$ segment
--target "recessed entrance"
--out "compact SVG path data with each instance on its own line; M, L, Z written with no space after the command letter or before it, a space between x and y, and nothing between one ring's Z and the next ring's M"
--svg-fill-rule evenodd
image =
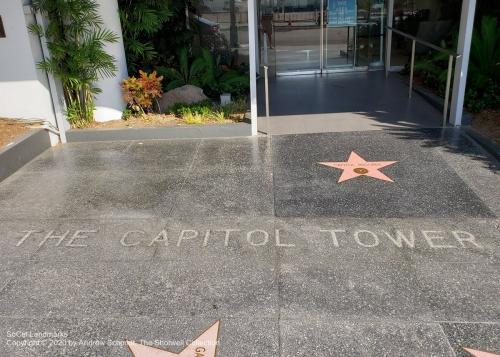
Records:
M260 4L260 23L262 31L262 36L260 41L261 63L269 67L272 75L312 74L335 71L345 71L366 70L370 68L382 68L384 63L384 31L386 23L385 0L323 0L295 1L263 0Z
M386 66L386 54L391 45L386 48L386 32L396 20L405 24L411 23L414 11L404 12L405 16L394 17L394 11L390 22L386 0L261 0L259 6L260 36L259 40L261 79L258 84L258 130L270 134L285 134L373 130L391 127L420 128L439 127L443 126L443 111L416 94L409 98L408 80L398 74L385 75L383 70ZM267 67L268 88L267 95L265 88L265 67ZM391 62L387 60L387 68L391 69ZM430 27L427 23L420 28Z
M383 70L344 73L329 73L306 75L270 77L269 82L269 101L270 117L266 118L264 80L259 81L258 94L258 130L270 134L286 134L373 130L400 127L410 128L427 127L440 127L442 123L442 112L416 93L410 100L408 96L408 85L395 73L386 78Z

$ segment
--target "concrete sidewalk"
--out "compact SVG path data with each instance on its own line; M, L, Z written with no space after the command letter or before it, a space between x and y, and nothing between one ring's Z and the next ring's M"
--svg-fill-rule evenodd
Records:
M389 130L370 132L330 133L230 139L109 142L70 144L47 151L0 184L0 343L2 356L134 356L124 341L133 341L177 353L219 320L217 357L356 356L470 356L464 348L500 353L500 198L498 165L457 129ZM342 170L319 164L325 162L347 162L352 150L369 162L397 161L379 170L394 182L367 177L361 169L359 176L338 184Z

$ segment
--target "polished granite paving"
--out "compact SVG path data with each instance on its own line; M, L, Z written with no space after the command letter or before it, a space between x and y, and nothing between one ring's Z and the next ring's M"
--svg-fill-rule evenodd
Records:
M497 163L457 129L391 130L372 132L331 133L228 139L105 142L71 144L48 150L0 184L0 356L132 356L124 341L133 341L177 353L219 319L218 356L242 357L343 356L469 356L464 347L500 354L500 189ZM346 161L353 150L367 161L398 161L380 170L395 182L383 181L362 175L338 184L342 171L317 163Z

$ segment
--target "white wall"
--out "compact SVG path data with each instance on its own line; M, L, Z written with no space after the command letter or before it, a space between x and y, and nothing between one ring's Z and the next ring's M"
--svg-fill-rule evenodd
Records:
M47 77L42 71L37 70L36 64L42 57L41 48L38 38L30 34L27 29L27 24L34 20L34 16L29 13L24 13L22 0L0 0L0 10L5 28L6 38L0 38L0 117L27 119L41 119L51 121L55 126L55 119ZM53 144L57 139L53 137Z
M0 0L0 13L5 27L6 37L0 39L0 117L49 120L56 127L56 118L50 92L49 82L46 74L36 68L36 65L43 57L39 38L29 33L27 26L36 21L28 6L23 7L23 3L28 4L28 0ZM102 121L116 119L120 119L125 103L122 97L120 85L122 80L128 76L120 22L118 12L117 0L99 0L100 12L104 22L104 26L118 34L119 38L118 43L108 45L106 51L115 57L118 69L116 77L100 80L97 84L103 91L96 99L96 105L97 109L95 113L96 120ZM69 125L65 122L61 124L67 129ZM57 137L52 137L53 143L57 143ZM59 103L62 98L55 98Z
M104 22L105 28L114 32L118 35L119 39L117 43L108 44L105 51L115 57L118 70L115 77L102 79L96 85L103 90L96 98L96 110L94 116L97 121L104 121L120 119L126 104L123 99L120 85L122 81L128 77L127 67L120 21L119 17L117 0L99 0L96 2L100 5L99 12Z

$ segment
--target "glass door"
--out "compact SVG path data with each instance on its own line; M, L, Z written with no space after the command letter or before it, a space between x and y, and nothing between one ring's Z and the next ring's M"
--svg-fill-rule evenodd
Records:
M326 17L324 55L324 70L356 70L383 67L384 63L385 17L385 0L327 0Z
M385 0L357 0L358 6L357 33L356 66L364 66L370 68L382 68L384 65L384 52L385 36L386 16L387 12L385 8Z
M260 0L259 12L260 30L260 42L261 63L270 67L272 73L283 75L310 73L319 73L340 70L344 71L355 70L366 70L370 68L383 67L384 61L385 20L386 13L384 0Z
M324 44L324 69L352 69L354 65L356 42L356 30L355 26L339 27L331 27L325 26Z
M321 0L278 0L277 7L273 9L272 34L272 51L274 52L276 71L277 74L289 74L312 73L320 72L321 68Z

